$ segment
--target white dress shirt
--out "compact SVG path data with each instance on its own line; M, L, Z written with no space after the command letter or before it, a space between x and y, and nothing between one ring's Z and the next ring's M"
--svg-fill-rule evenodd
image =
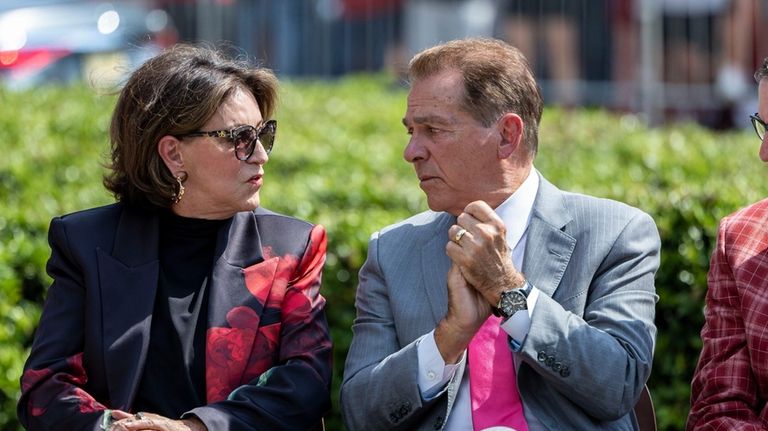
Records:
M531 169L528 177L515 192L494 210L505 223L507 245L512 251L512 260L518 271L522 268L529 221L539 184L539 176L535 169ZM417 352L419 367L418 384L423 398L428 400L440 393L453 376L460 363L466 361L466 350L457 364L445 364L435 342L434 330L418 339ZM450 431L472 429L472 424L468 366L467 366L453 407L446 422L445 430ZM534 286L527 298L528 311L522 310L500 325L517 345L522 345L530 327L530 319L536 304L539 292ZM540 423L527 412L526 419L531 431L542 429Z

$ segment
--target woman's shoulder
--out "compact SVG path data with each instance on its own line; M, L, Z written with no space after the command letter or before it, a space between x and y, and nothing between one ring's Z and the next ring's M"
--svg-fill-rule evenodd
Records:
M65 214L54 218L54 222L60 222L72 227L84 226L86 227L105 223L111 220L117 220L124 210L124 205L120 203L114 203L112 204L86 209Z
M281 227L287 229L304 231L309 232L314 226L314 224L308 221L291 216L275 212L259 206L253 213L255 216L259 225L268 225L271 227Z
M720 225L720 229L724 230L728 234L746 234L750 236L759 234L763 237L767 234L765 221L768 216L768 199L764 199L736 211L723 218Z
M260 207L253 211L257 232L263 247L270 247L275 253L282 254L290 253L297 255L304 251L311 241L316 240L320 237L324 236L324 229L320 226L298 218L282 214Z

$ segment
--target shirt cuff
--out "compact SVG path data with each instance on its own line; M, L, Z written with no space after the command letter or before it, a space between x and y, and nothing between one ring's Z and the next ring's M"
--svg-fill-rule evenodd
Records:
M527 310L520 310L507 319L501 324L501 328L510 336L510 345L513 351L520 351L530 329L531 319L540 291L532 286L531 290L527 298Z
M418 384L423 400L429 400L437 396L452 378L460 364L465 360L466 352L463 353L462 356L457 364L446 364L443 359L436 344L434 330L417 339L418 375Z

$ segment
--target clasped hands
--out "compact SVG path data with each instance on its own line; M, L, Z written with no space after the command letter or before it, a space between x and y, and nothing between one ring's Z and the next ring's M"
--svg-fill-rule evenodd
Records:
M524 281L523 275L514 267L506 240L506 229L502 220L485 201L475 201L468 204L457 218L457 223L448 230L449 240L446 246L446 252L452 263L447 276L448 304L448 311L435 330L435 340L442 356L446 363L456 363L477 331L491 314L493 306L498 304L501 292L522 285Z
M113 421L107 430L112 431L140 431L144 430L165 431L206 431L207 427L197 419L193 418L178 420L167 418L157 414L141 412L135 414L131 414L120 410L111 410L109 413L113 419Z

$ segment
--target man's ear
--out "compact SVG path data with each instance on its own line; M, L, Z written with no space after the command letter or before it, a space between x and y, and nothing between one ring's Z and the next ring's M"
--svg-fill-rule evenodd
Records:
M515 153L522 144L524 132L524 124L521 117L519 115L512 113L507 113L501 117L498 123L499 131L501 138L498 149L498 155L499 159L506 159Z
M183 157L181 153L181 142L178 138L169 135L165 135L158 140L157 150L164 163L171 173L175 176L177 172L184 170L184 166Z

